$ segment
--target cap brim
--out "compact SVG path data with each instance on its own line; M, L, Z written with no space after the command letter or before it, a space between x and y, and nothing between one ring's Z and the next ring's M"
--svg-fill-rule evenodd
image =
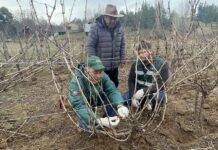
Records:
M92 68L98 71L100 70L104 70L106 68L102 65L96 65L98 66L93 66Z
M117 18L123 17L125 15L119 14L115 15L109 14L104 14L106 13L102 14L102 15L109 16Z

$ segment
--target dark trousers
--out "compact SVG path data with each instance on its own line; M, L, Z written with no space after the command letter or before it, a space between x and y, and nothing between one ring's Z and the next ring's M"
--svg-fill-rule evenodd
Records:
M114 83L117 88L119 83L118 76L118 68L113 69L115 70L104 71Z

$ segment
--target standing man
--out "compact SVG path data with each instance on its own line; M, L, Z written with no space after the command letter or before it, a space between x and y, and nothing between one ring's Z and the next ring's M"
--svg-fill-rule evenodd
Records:
M125 45L124 32L119 21L117 21L117 18L122 17L124 16L118 13L116 6L109 4L108 4L105 9L105 13L104 13L96 19L96 21L91 28L90 32L89 32L87 41L86 46L89 56L94 55L100 57L105 67L105 72L110 78L114 83L117 88L119 83L118 78L118 68L120 64L124 63L125 59Z
M144 41L140 41L142 42L136 47L137 55L138 59L132 64L129 75L128 83L129 91L124 94L124 98L130 100L128 99L132 99L132 106L135 107L139 107L141 108L145 106L150 110L152 109L154 111L158 103L158 106L163 106L165 103L165 89L164 84L167 80L169 77L169 69L167 64L165 60L164 60L158 56L153 55L153 54L150 43ZM158 92L159 94L153 97L154 92L155 93ZM152 102L152 106L147 102L151 101Z
M71 80L70 85L70 90L68 94L70 104L74 109L78 117L80 127L86 130L91 130L93 126L97 128L99 125L104 127L113 128L117 126L120 122L120 118L124 118L128 117L129 111L127 107L123 106L123 99L120 93L113 83L109 78L104 72L104 67L99 57L95 56L90 56L87 60L85 64L81 64L76 68L75 75L74 79Z

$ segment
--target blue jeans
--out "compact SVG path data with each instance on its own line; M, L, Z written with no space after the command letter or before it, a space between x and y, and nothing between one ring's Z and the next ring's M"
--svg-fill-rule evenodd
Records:
M152 93L151 95L147 95L151 98L152 98L151 103L152 101L152 111L154 111L156 103L157 100L158 105L159 103L161 107L163 107L165 103L165 91L164 90L160 91L159 92L158 99L157 96L153 97ZM124 100L126 105L130 106L131 104L131 98L129 94L129 91L127 91L123 94L123 98ZM145 102L143 102L142 101L141 106L143 106ZM144 99L146 102L147 97L145 97Z

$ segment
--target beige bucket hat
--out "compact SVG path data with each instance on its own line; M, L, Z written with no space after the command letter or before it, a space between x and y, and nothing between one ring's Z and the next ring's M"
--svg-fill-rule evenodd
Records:
M105 9L105 11L102 15L110 16L113 17L117 17L115 18L119 17L123 17L123 15L122 14L118 14L118 12L116 6L112 5L113 4L108 4Z

